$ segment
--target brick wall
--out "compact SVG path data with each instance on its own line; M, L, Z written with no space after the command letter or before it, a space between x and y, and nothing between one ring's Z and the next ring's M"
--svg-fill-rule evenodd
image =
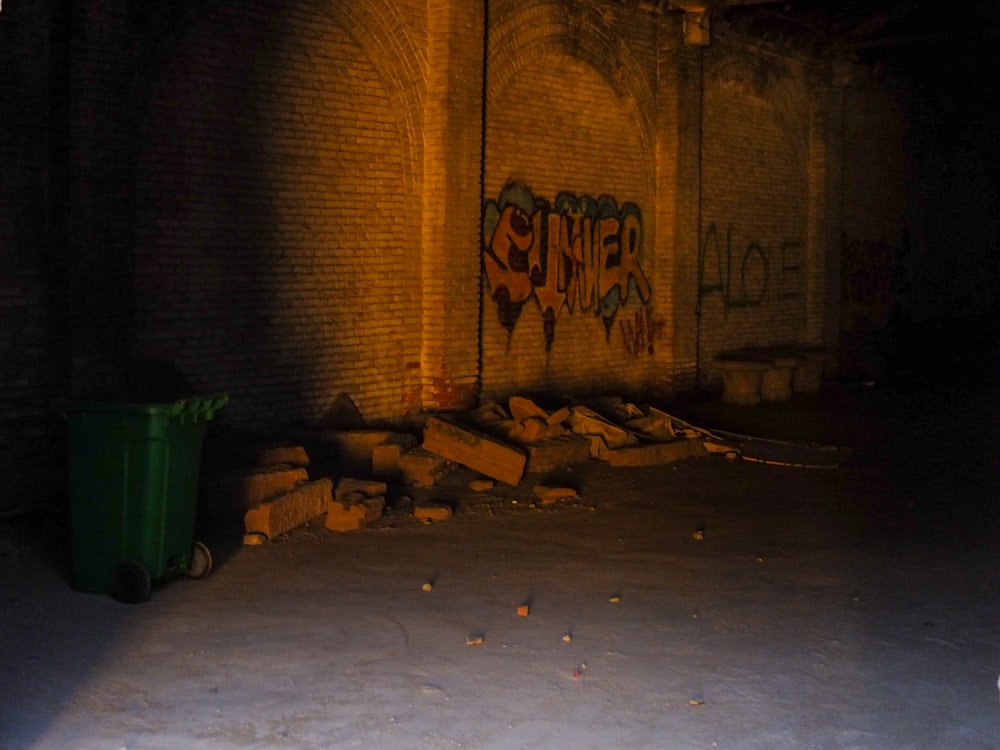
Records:
M318 419L339 393L349 394L370 420L393 419L422 410L459 409L514 393L614 393L649 395L714 384L710 358L722 348L787 342L835 343L840 325L859 309L857 275L880 270L843 262L899 241L907 163L898 104L879 83L741 37L723 26L706 49L684 44L681 14L567 0L480 3L371 0L356 3L196 0L141 11L123 0L89 0L85 3L11 4L0 15L0 57L5 90L0 179L0 469L7 487L27 454L59 444L48 402L65 394L96 394L120 386L120 370L134 357L171 362L198 392L227 391L232 401L219 417L242 428Z
M500 398L513 392L556 393L632 389L651 377L656 346L662 337L664 309L650 283L656 265L657 219L654 201L653 127L656 48L656 22L638 12L619 17L585 4L500 2L490 5L487 66L484 174L484 281L482 323L482 378L484 397ZM627 245L628 262L616 269L601 256L601 240L591 241L599 225L609 252ZM520 232L515 252L510 252L511 209L513 205L532 226ZM609 231L631 226L632 230L613 237Z
M710 362L717 352L737 347L794 343L802 340L808 275L826 273L826 268L808 266L808 112L804 74L799 62L744 46L739 41L716 38L705 52L698 298L700 379L703 386L714 387L720 379Z
M0 487L0 515L58 491L58 450L62 424L51 410L53 399L65 393L68 377L60 345L67 339L65 307L59 294L64 276L60 268L65 231L62 219L50 221L53 205L65 210L64 194L53 184L56 179L65 187L63 168L52 156L63 153L67 145L63 127L66 118L53 121L64 110L50 100L52 92L65 93L54 77L54 70L64 70L64 48L53 47L53 9L48 2L7 4L0 15L0 243ZM40 472L36 462L40 458L53 467Z
M136 179L136 336L140 356L174 362L198 391L229 391L228 418L243 425L270 425L318 418L339 392L349 394L367 418L393 418L420 408L421 308L421 141L424 50L419 47L425 21L421 4L375 3L338 8L306 2L276 6L260 3L218 3L172 41L149 92Z

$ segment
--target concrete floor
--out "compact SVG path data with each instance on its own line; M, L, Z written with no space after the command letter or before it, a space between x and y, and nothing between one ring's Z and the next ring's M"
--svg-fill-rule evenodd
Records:
M452 520L425 525L402 515L360 532L337 535L313 524L259 548L218 541L217 568L205 581L171 580L140 606L74 592L68 587L65 514L52 511L0 521L0 747L7 749L282 748L892 748L1000 748L1000 542L998 465L1000 394L983 388L947 391L916 385L905 390L835 388L779 406L728 407L711 398L691 398L664 408L699 424L755 435L850 445L855 454L838 470L793 469L704 457L656 468L614 469L593 461L550 480L574 484L582 503L529 508L533 479L480 494L466 489L472 474L458 470L433 494L458 505Z

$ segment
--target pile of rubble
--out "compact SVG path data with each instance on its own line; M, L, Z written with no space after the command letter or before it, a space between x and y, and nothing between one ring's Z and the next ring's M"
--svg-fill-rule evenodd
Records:
M251 468L216 476L204 493L242 515L246 543L260 543L325 515L325 527L333 531L357 530L383 517L390 486L434 487L454 465L462 465L483 476L478 486L489 488L495 480L516 487L527 474L543 474L594 459L616 466L650 466L720 452L734 457L733 447L706 432L652 407L641 408L612 397L548 411L525 397L511 397L504 406L493 402L461 416L429 416L422 426L422 442L410 433L368 428L357 422L351 427L309 429L297 436L302 441L255 450ZM409 510L417 518L439 520L451 517L450 506L423 504ZM570 488L540 486L542 504L576 495ZM309 478L315 458L320 465L336 466L337 482L327 477Z

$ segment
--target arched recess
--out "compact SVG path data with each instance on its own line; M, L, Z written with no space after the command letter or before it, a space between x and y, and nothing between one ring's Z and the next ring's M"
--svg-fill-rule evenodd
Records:
M698 285L698 355L701 385L712 389L720 379L712 364L713 356L722 350L750 346L796 343L804 321L809 265L809 112L804 64L730 39L722 39L704 54L703 100Z
M421 105L425 61L415 42L419 31L406 26L395 4L378 0L363 4L302 0L294 4L213 2L167 26L139 69L147 73L137 125L135 170L136 348L140 355L173 361L198 389L225 390L232 396L225 417L249 427L316 420L341 392L351 396L367 418L388 419L409 411L417 376L420 325L419 244L421 157Z
M484 286L481 334L483 395L492 399L518 391L583 393L606 389L635 390L647 381L655 364L650 340L655 292L651 289L656 241L655 211L655 29L645 37L636 19L608 19L590 5L538 2L515 6L492 7L487 37L484 168ZM550 242L556 231L566 238L580 217L615 216L622 226L639 225L634 278L623 273L620 296L589 304L589 287L579 280L605 266L593 259L582 262ZM492 241L505 205L533 206L533 246L544 258L527 278L497 275ZM638 53L625 42L623 22L638 32ZM570 268L555 283L553 267Z
M589 6L583 4L572 10L562 3L542 1L520 5L516 11L504 17L501 23L489 27L487 38L487 60L486 105L487 115L510 85L531 62L551 54L573 57L598 71L607 83L622 99L623 105L631 108L638 123L643 152L651 156L654 149L654 131L655 93L647 72L636 58L623 37L615 32L612 24L593 23L591 18L574 16L571 10L581 13L594 12Z

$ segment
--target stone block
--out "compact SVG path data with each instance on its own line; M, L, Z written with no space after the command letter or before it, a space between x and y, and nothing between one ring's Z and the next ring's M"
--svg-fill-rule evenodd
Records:
M538 497L542 505L552 505L562 501L577 501L580 499L576 490L568 487L561 487L542 485L537 485L533 490L534 494Z
M371 459L372 467L372 474L376 479L393 480L398 479L402 473L399 464L401 455L417 446L417 439L412 435L401 433L392 436L373 447Z
M363 497L371 497L384 496L387 492L387 483L380 481L350 478L343 478L337 483L335 493L335 499L340 500L350 495L359 495Z
M281 445L267 446L256 449L254 453L254 464L259 466L285 465L295 467L310 467L310 458L303 445L293 444Z
M651 466L664 464L698 455L705 455L705 447L701 439L681 439L673 441L631 446L605 451L599 458L612 466L629 467Z
M242 513L291 490L301 483L308 481L309 477L306 468L283 465L274 465L261 467L250 471L237 471L211 475L205 479L202 489L202 495L213 509L224 511L235 509Z
M372 476L372 456L375 446L385 442L398 433L386 430L367 429L349 430L315 429L299 435L302 441L307 446L308 452L316 461L335 462L341 466L344 471L368 476Z
M413 508L413 516L418 519L439 520L446 520L452 517L452 509L448 506L437 504L431 504L429 505L419 505Z
M447 459L464 465L484 475L512 485L517 485L523 475L527 457L525 452L463 426L433 417L427 420L424 431L423 447Z
M526 473L542 473L562 469L585 462L591 457L591 441L585 437L568 435L539 441L525 446L527 454Z
M294 489L247 512L244 517L245 534L262 534L270 539L280 535L323 514L332 498L332 483L330 479L324 478L302 484Z
M418 447L406 452L399 457L398 464L400 472L399 481L404 484L419 487L434 487L447 472L449 468L448 461L440 456Z
M538 406L532 401L523 397L513 396L508 399L508 408L511 418L521 423L527 419L536 418L546 421L548 417L548 412Z
M381 496L368 496L360 492L351 492L329 501L325 523L326 528L332 531L350 531L359 529L373 522L382 516L385 505L385 499Z

